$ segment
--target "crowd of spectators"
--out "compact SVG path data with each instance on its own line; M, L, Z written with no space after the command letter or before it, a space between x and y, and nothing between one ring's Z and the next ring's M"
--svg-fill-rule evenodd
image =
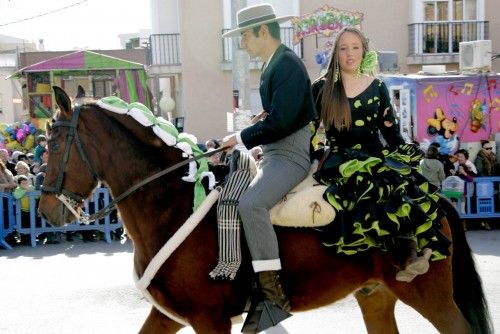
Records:
M28 228L30 225L30 200L29 195L32 191L41 189L47 168L48 155L47 146L47 139L45 135L41 134L36 137L36 146L29 152L14 151L11 153L6 149L0 149L0 192L11 193L15 200L19 200L21 215L21 220L20 224L22 228ZM43 233L37 237L37 242L52 244L61 242L64 238L68 241L73 241L76 236L80 237L84 242L93 241L103 238L102 232L89 230L76 233L74 232L55 232ZM5 238L10 245L29 245L31 241L29 234L22 234L15 230ZM3 220L4 228L8 228L8 201L7 197L2 197L3 202ZM122 238L122 229L112 236L116 238ZM36 213L36 225L41 226L41 220ZM112 218L117 219L116 213Z

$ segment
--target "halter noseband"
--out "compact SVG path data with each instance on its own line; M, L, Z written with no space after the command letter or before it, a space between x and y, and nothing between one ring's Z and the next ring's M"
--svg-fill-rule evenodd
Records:
M80 195L64 189L63 185L66 167L68 162L71 146L74 140L80 156L87 166L96 181L100 179L98 176L87 157L81 143L77 128L79 118L81 109L80 105L76 104L73 110L73 113L71 121L65 121L57 120L52 126L53 129L60 127L66 127L70 129L67 136L63 155L60 164L60 170L55 186L42 186L42 192L55 193L57 198L63 202L73 214L77 213L74 208L83 202L84 198ZM78 218L81 214L76 214Z

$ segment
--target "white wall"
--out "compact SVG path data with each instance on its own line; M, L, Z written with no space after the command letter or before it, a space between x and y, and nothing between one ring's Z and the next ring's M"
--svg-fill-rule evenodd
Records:
M152 34L162 34L179 33L180 31L179 16L180 18L179 11L178 0L150 0L152 30Z
M6 79L4 78L11 74L16 70L13 68L0 68L0 94L2 95L1 104L2 113L0 113L0 123L14 123L12 122L27 120L21 115L22 111L22 105L21 86L19 80L15 79Z

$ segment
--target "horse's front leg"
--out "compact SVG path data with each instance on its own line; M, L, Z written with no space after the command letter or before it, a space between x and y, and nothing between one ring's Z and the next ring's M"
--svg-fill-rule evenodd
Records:
M163 314L154 307L152 307L151 311L145 322L142 327L139 333L142 334L172 334L176 333L185 326L169 318Z
M398 299L382 284L373 283L375 284L367 284L363 289L359 290L354 294L361 309L366 328L368 334L395 334L399 333L395 317L395 305Z

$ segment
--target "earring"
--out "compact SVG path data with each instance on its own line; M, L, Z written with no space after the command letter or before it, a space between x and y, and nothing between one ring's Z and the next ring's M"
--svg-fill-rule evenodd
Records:
M363 73L361 64L357 69L356 72L356 78L360 78L361 77Z
M340 71L338 61L335 62L334 77L334 83L338 82L340 78Z

